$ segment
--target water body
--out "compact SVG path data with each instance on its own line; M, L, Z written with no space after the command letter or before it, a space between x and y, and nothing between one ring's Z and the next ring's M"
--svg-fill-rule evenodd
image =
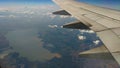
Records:
M36 29L23 29L25 30L20 30L12 31L8 32L8 34L6 36L10 43L10 46L12 46L14 51L20 53L21 56L23 57L27 57L29 60L34 61L39 60L40 61L44 61L52 59L54 56L55 55L47 50L48 49L43 48L43 43L45 42L42 42L42 39L38 38L38 34Z

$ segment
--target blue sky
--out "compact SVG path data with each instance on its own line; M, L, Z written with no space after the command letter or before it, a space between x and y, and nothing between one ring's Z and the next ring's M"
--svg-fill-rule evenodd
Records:
M45 4L45 3L49 4L47 3L51 4L53 2L50 0L0 0L0 4L4 4L8 3L12 4L10 3L15 4L25 4L23 3L27 4L25 3L32 4Z
M32 3L39 2L50 2L52 0L0 0L0 2L34 2Z
M115 9L119 9L120 11L120 0L79 0L79 1L92 4L95 5L96 5L100 6L105 7L103 6L108 7ZM12 4L55 4L51 1L53 0L0 0L0 5L9 5L9 3Z
M2 2L6 3L10 2L8 3L13 2L16 3L14 2L19 3L29 2L34 3L48 3L53 1L51 0L0 0L1 3L4 3ZM115 4L118 3L116 4L120 3L120 0L78 0L84 2L97 3L108 3Z

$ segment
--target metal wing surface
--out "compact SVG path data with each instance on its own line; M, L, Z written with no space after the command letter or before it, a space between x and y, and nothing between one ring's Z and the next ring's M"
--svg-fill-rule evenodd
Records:
M72 0L53 0L56 4L60 6L62 9L66 11L70 14L76 18L85 25L97 33L97 35L98 35L105 45L105 46L116 60L119 64L120 66L120 11L115 10L107 8L100 7L91 5L85 3L79 2Z

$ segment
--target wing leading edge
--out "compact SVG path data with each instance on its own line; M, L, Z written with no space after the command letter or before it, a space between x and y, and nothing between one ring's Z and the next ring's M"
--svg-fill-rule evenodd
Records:
M90 29L94 30L103 42L105 45L105 46L116 60L120 66L120 11L110 9L106 8L104 8L100 7L87 4L79 2L79 3L73 0L52 0L63 9L65 10L70 14L76 18L85 25L89 27Z

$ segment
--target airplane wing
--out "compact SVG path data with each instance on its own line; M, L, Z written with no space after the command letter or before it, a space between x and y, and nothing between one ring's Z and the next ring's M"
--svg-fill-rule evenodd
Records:
M57 11L56 15L57 14L62 15L66 15L68 14L64 14L67 13L69 14L67 15L71 15L78 19L80 21L76 23L77 22L70 24L69 24L62 26L68 28L72 27L73 28L74 26L74 29L79 22L79 26L80 26L79 29L81 29L81 28L83 29L82 27L87 27L85 26L89 27L84 29L87 29L89 29L87 28L91 29L96 32L97 36L98 35L105 45L105 46L116 60L120 66L120 11L115 10L107 8L100 7L91 5L85 3L79 2L77 2L73 0L52 0L63 9L62 12L64 9L64 13L59 14L62 11ZM77 27L78 29L78 26Z

